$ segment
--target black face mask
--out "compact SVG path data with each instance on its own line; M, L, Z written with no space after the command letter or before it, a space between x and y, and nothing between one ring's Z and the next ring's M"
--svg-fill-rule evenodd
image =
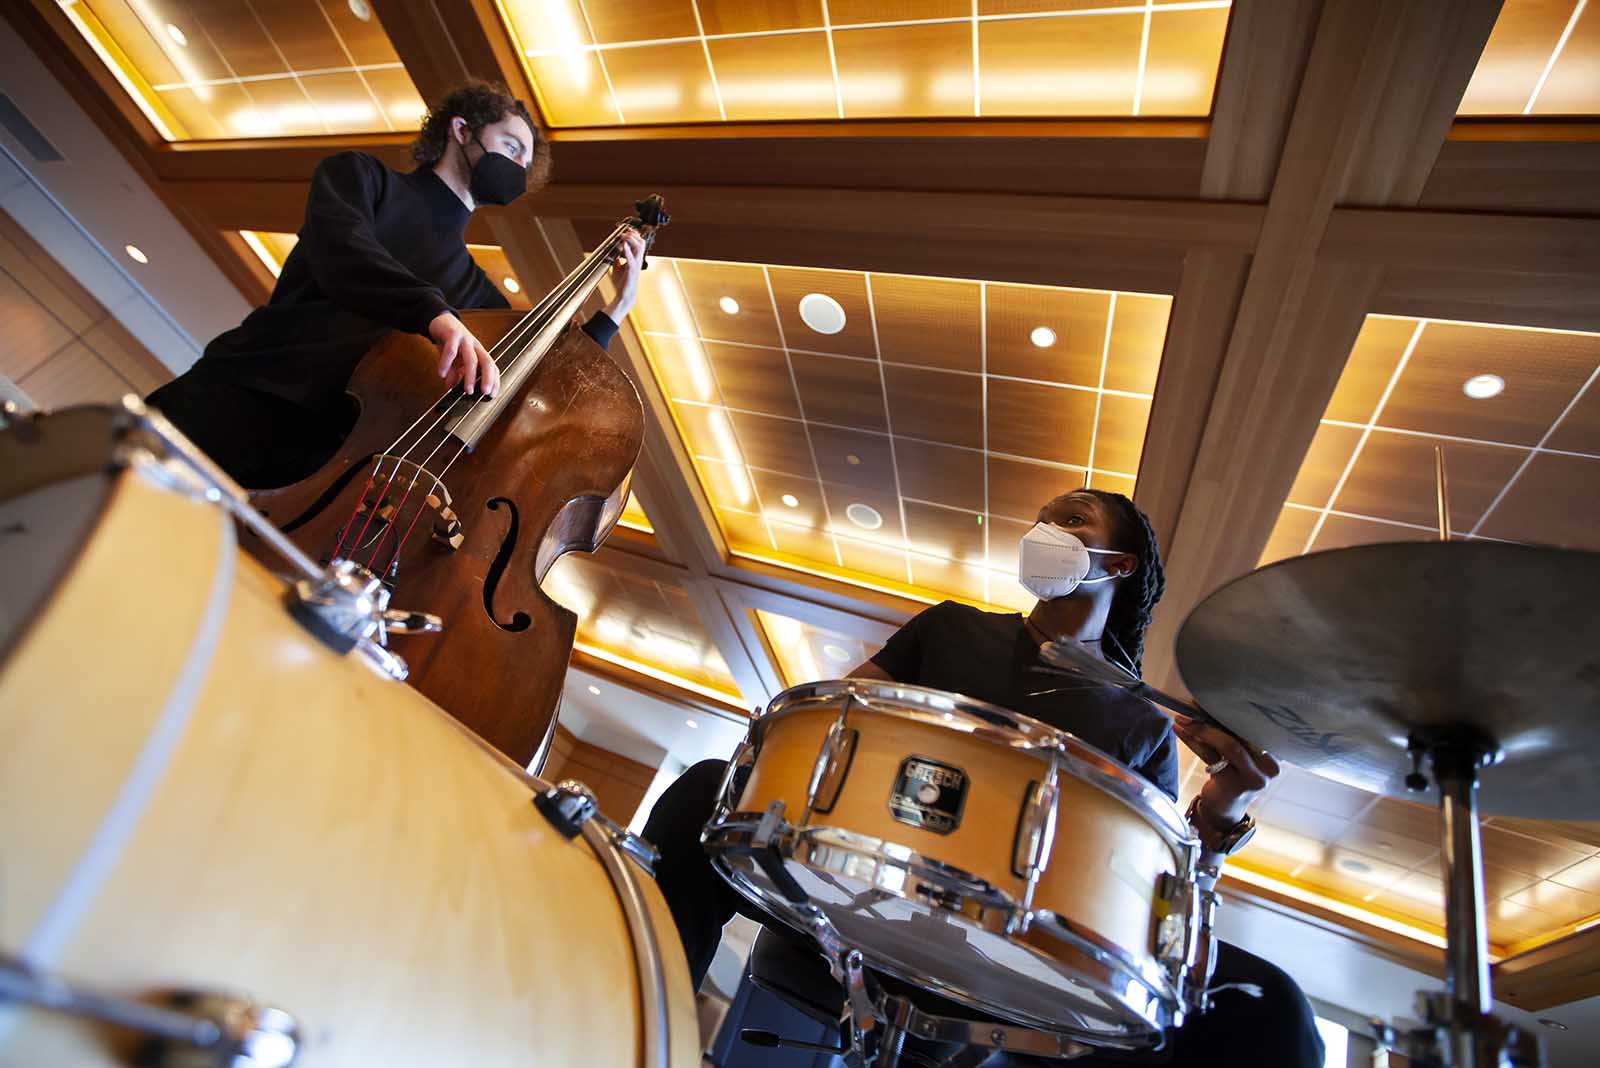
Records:
M487 150L478 139L474 138L482 153L478 161L471 166L469 188L475 202L499 205L507 205L526 192L526 172L518 163L503 154ZM464 146L462 150L465 159Z

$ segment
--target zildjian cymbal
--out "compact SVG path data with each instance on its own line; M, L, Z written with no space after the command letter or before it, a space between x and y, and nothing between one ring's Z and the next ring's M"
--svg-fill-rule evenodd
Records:
M1580 819L1600 819L1600 553L1484 542L1436 542L1369 545L1302 556L1264 567L1217 590L1194 609L1177 635L1177 663L1188 688L1210 714L1241 736L1311 771L1390 796L1413 797L1403 781L1412 769L1408 746L1445 733L1473 734L1499 747L1499 764L1482 770L1480 804L1485 815Z

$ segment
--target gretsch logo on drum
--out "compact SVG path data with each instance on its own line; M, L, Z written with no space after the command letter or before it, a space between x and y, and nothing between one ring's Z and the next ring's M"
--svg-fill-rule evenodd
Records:
M889 800L890 813L896 820L940 834L948 834L959 826L969 779L962 769L926 758L913 756L902 761Z

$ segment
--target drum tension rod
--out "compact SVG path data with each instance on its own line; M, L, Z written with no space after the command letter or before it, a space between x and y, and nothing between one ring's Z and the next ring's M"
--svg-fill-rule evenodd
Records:
M601 814L594 793L581 781L567 779L534 796L533 803L555 830L568 840L575 838L587 822L594 820L604 829L612 845L637 863L653 878L660 855L652 844Z
M297 1020L287 1012L243 998L185 990L165 992L164 1005L94 991L41 972L16 958L0 953L0 1006L10 1002L84 1018L143 1033L149 1038L138 1062L151 1068L179 1068L205 1063L220 1068L287 1068L296 1061L302 1044Z
M810 896L788 870L783 855L775 838L786 825L784 818L785 806L782 800L774 800L766 809L752 836L748 852L781 893L796 906L810 903Z

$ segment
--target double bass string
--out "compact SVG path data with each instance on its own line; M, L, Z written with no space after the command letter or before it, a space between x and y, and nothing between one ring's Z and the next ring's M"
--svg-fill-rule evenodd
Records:
M595 268L603 263L608 270L626 224L621 224L595 253L559 286L554 289L505 336L489 350L497 368L501 367L501 357L511 354L504 366L508 368L524 355L525 342L547 324L550 314L564 305L580 290L591 287L597 281ZM466 401L464 408L454 423L417 467L422 471L470 414L477 401L469 400L464 393L438 415L400 459L385 486L385 492L412 450L422 445L429 434L454 413L456 406ZM397 564L399 556L427 505L426 493L384 567L384 573ZM387 535L398 524L390 523L381 531L368 556L366 567L372 570ZM431 491L442 483L443 477L466 450L468 446L464 441L443 468L433 477ZM395 511L396 517L400 516L419 479L412 476ZM395 443L402 442L425 416L425 411ZM380 461L368 483L375 481Z
M491 358L500 366L500 356L494 353L498 348L503 356L508 351L517 350L507 365L514 364L522 344L530 333L542 326L553 302L557 306L564 301L586 269L592 265L597 256L592 254L588 261L570 276L566 283L547 294L510 332L490 349ZM342 527L333 554L339 557L362 505L380 473L384 456L397 454L400 446L427 416L429 410L451 396L448 389L435 404L424 410L378 458L353 505L351 513ZM395 467L390 473L379 496L380 503L413 449L424 443L427 436L445 419L449 417L456 404L466 397L464 393L441 411L432 422L419 433L417 441L396 457ZM607 261L614 254L622 225L608 239L604 248ZM353 550L360 545L370 524L373 512L369 512L366 521L351 543ZM369 562L377 559L375 550ZM466 413L472 410L469 402ZM450 432L460 425L459 420Z

